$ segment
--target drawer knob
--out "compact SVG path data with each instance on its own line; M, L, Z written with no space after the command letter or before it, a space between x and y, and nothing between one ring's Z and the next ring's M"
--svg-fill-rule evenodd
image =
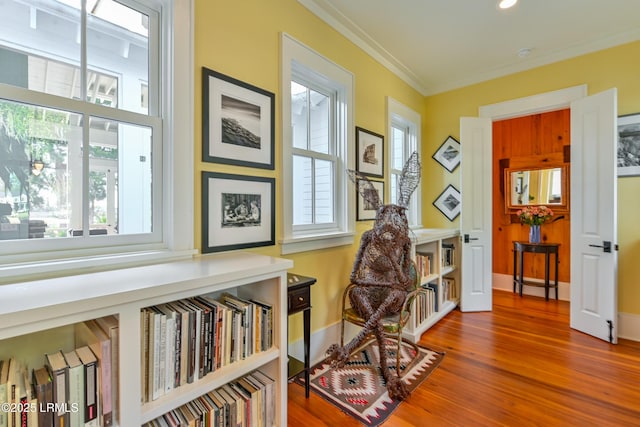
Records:
M302 297L298 297L298 301L301 302L305 301L304 300L304 298Z

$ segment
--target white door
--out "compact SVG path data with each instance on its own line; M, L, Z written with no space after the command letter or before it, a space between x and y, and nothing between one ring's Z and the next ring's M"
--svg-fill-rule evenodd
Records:
M461 195L462 203L460 224L462 237L461 290L460 311L491 311L492 307L492 148L492 124L490 118L475 118L465 117L460 119L461 155Z
M617 89L609 90L571 103L571 269L570 324L573 328L610 342L617 343L617 194L616 161L617 121Z

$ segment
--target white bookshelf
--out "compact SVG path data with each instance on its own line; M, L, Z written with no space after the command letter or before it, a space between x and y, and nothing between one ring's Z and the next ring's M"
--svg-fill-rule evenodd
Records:
M419 254L429 254L433 257L429 274L420 278L420 285L432 284L438 289L437 296L437 310L432 309L430 314L420 319L421 306L422 301L417 298L412 309L412 317L403 331L404 337L414 342L419 341L422 334L459 305L460 281L461 244L459 230L455 229L420 229L412 231L412 254L415 260ZM451 298L443 293L444 283L448 279L452 279L455 287L455 297ZM451 263L445 263L443 245L453 245L453 259Z
M73 325L82 321L115 314L119 320L120 347L119 360L119 411L117 426L138 426L226 383L258 368L276 381L276 425L286 425L287 347L287 299L286 271L293 267L293 261L255 254L232 252L198 257L192 260L175 262L6 285L0 287L0 358L17 357L29 364L30 369L40 367L44 362L44 353L59 350L71 351L74 347ZM274 315L272 348L212 372L196 382L176 389L156 401L141 405L141 345L140 312L142 308L203 294L216 294L225 291L261 300L273 305Z

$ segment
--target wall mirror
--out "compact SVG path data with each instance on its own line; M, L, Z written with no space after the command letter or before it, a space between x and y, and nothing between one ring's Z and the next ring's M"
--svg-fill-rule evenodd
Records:
M551 166L524 168L505 168L505 197L507 213L521 208L525 206L536 205L547 205L555 211L567 211L569 198L568 189L568 172L566 164L558 166Z

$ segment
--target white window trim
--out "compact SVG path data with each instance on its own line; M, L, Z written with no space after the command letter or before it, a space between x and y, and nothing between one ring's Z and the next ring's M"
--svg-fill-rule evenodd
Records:
M353 74L322 56L285 33L281 33L282 68L281 83L282 93L282 127L283 155L282 170L283 209L282 219L283 223L283 237L280 241L282 255L345 245L353 244L355 233L355 191L351 191L352 187L345 171L338 171L339 185L346 187L341 200L337 200L339 207L335 215L341 216L342 228L332 232L312 233L294 233L292 224L293 220L292 187L292 162L291 99L288 95L291 82L293 61L313 70L322 70L329 79L342 83L346 90L344 94L346 106L346 123L335 123L339 132L345 132L346 144L339 156L345 159L349 169L354 169L355 131L353 116L355 87Z
M421 118L420 114L401 103L391 97L387 97L387 135L393 135L393 124L397 122L403 123L409 130L409 144L411 152L417 151L420 157L421 164L425 164L421 154ZM422 221L421 180L411 197L411 205L407 215L411 229L418 229L422 228ZM387 146L386 154L387 159L391 159L391 141Z
M168 56L160 68L164 83L161 87L162 108L166 118L163 133L166 137L163 146L162 184L163 188L163 241L159 243L120 246L55 252L57 259L44 259L41 254L28 254L24 256L3 255L0 267L0 284L43 277L76 274L89 268L93 270L110 269L189 258L195 254L193 209L194 205L194 153L193 107L194 73L194 0L161 0L163 11L162 17L161 48Z

